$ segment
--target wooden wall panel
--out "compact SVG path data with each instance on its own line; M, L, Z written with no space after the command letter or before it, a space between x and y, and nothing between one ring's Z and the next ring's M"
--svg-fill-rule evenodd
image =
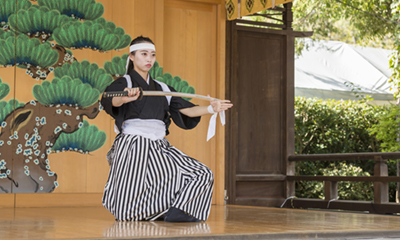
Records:
M57 179L59 183L59 187L54 190L54 193L82 193L86 192L86 184L87 186L86 175L88 170L87 167L87 160L86 156L80 156L80 154L73 152L66 151L66 152L55 153L50 155L50 166L52 170L57 174ZM56 164L56 166L53 165Z
M165 72L169 72L174 76L179 76L193 86L198 94L214 96L220 98L224 98L225 17L224 0L196 0L192 1L164 0L95 0L103 4L105 10L103 16L108 21L114 22L116 26L120 26L133 38L141 35L149 37L155 42L157 50L157 59ZM57 173L59 186L52 194L11 194L7 196L7 202L11 204L15 200L16 206L35 206L48 204L66 206L80 205L83 200L94 205L101 204L101 197L104 186L107 180L109 167L105 156L115 137L113 120L105 112L101 112L96 118L88 121L107 133L106 144L100 149L89 154L81 154L74 152L50 153L49 158L51 170ZM214 138L206 142L207 129L210 116L204 116L199 126L192 130L187 131L171 126L171 133L168 137L172 144L184 152L204 163L212 169L215 175L215 186L213 203L223 204L224 176L224 129L217 120L217 132ZM16 98L20 101L26 102L34 99L32 92L33 85L41 83L26 75L24 70L17 68L15 78L13 68L1 68L0 77L10 85L12 91L3 101L14 97L11 93L16 91ZM128 48L102 53L86 49L72 51L78 61L87 60L91 63L97 63L101 69L105 62L110 60L115 56L120 56L128 52ZM194 103L205 105L209 103L202 101L194 101ZM46 80L53 80L53 73ZM5 198L0 194L1 199Z
M7 208L14 207L15 203L15 194L7 193L3 193L5 194L0 194L0 208Z
M252 181L247 182L243 181L245 182L237 182L236 184L236 188L237 198L280 198L284 193L284 182L250 182Z
M164 37L165 41L164 45L169 47L164 49L164 68L173 75L178 75L183 79L187 80L190 85L194 86L197 94L216 96L216 88L217 76L216 72L217 52L217 26L215 25L218 16L217 7L207 4L182 1L167 1L165 4ZM187 154L197 159L205 164L213 170L215 177L215 182L223 181L223 178L216 168L217 159L215 148L217 143L215 137L206 143L206 137L210 116L203 116L201 121L197 127L193 130L183 130L179 129L175 126L171 127L171 133L168 139L177 147L182 150ZM201 105L209 104L206 102L193 100L194 103ZM212 203L216 203L215 197Z
M238 61L241 71L238 71L237 91L243 93L252 93L251 98L242 98L238 104L240 109L237 121L247 127L240 127L238 130L238 139L238 154L237 173L283 173L282 137L281 134L283 124L283 120L282 83L282 77L285 69L283 54L281 53L285 51L284 36L267 36L260 34L255 34L244 31L238 31L238 42L240 42L237 47L240 54ZM260 65L254 66L255 59ZM261 54L256 55L257 51Z

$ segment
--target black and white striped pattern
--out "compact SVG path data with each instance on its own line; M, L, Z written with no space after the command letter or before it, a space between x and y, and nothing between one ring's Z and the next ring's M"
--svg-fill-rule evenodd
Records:
M119 134L114 142L115 152L115 157L112 161L108 180L105 187L103 198L103 205L107 209L115 216L116 220L128 221L147 220L164 212L171 207L175 207L201 220L207 220L210 210L213 186L213 174L210 169L198 161L186 155L174 147L170 145L167 139L153 141L149 139L136 135L129 135Z
M136 237L144 237L148 238L153 237L164 237L169 234L171 234L171 229L153 222L133 221L116 221L113 225L106 229L103 233L103 237L116 239L115 238L133 239L131 238ZM192 224L183 224L178 227L173 229L175 235L179 236L194 235L199 234L204 235L212 232L211 231L210 226L205 222L200 223Z

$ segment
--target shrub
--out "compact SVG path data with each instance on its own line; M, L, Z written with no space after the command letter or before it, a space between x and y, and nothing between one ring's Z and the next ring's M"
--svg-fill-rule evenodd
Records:
M377 152L381 151L382 138L377 138L375 133L370 130L379 124L381 116L385 116L390 112L391 107L385 106L376 106L365 103L354 101L342 101L330 100L308 99L301 97L296 97L295 102L295 150L296 154L352 153L357 152ZM296 175L352 176L364 176L373 175L373 168L375 163L373 160L365 161L321 162L322 161L310 162L296 162ZM363 200L367 201L371 200L372 184L367 182L359 182L349 183L343 182L338 184L338 191L339 199L354 200ZM315 198L324 198L323 182L298 181L296 184L296 196L300 197ZM390 201L394 201L395 197L395 184L390 184ZM388 162L389 171L389 175L395 175L395 164Z

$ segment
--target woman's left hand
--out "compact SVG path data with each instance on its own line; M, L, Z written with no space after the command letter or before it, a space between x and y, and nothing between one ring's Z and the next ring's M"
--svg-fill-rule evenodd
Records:
M214 112L219 112L224 111L232 107L233 105L230 100L213 100L209 102L212 107Z

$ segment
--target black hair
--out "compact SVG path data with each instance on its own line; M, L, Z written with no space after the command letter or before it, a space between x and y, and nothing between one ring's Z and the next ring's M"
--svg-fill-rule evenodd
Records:
M131 41L130 46L135 45L133 44L144 43L150 43L154 44L152 40L151 39L147 37L139 36ZM127 70L127 74L129 74L130 71L134 69L134 65L132 61L129 59L128 68ZM136 51L129 53L135 55ZM128 57L129 58L129 55Z

